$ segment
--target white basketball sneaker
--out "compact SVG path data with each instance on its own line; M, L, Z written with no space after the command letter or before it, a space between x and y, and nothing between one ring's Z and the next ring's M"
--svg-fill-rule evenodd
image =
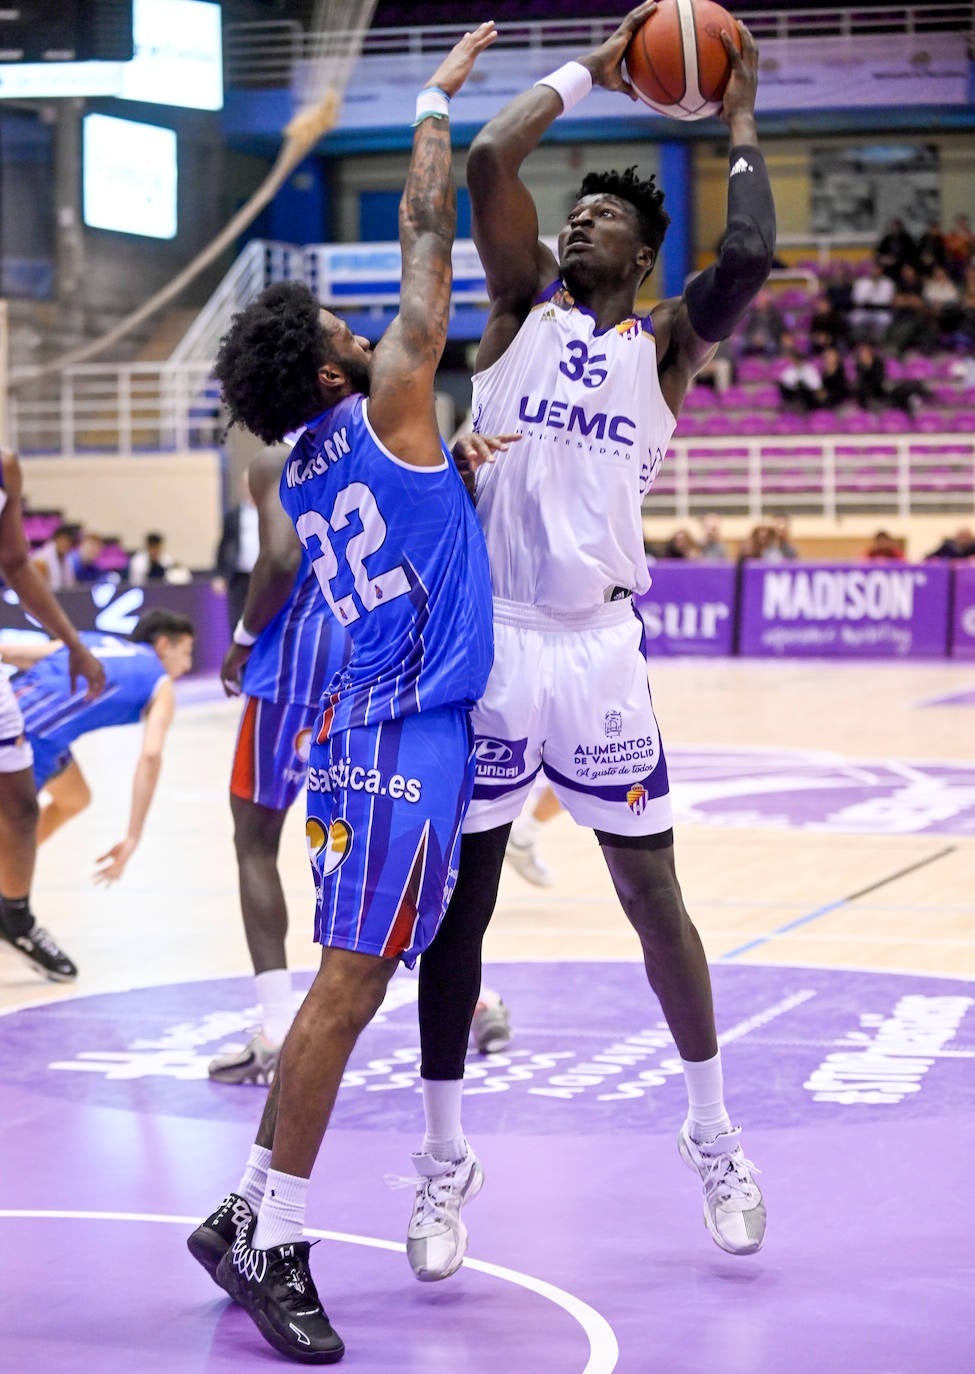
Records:
M472 1020L471 1037L479 1053L486 1054L499 1053L508 1047L513 1036L509 1012L500 995L496 992L482 987Z
M253 1083L270 1085L277 1069L281 1046L266 1039L262 1031L258 1030L243 1049L218 1056L208 1064L208 1074L211 1080L224 1083Z
M483 1168L468 1144L464 1158L454 1162L442 1162L428 1154L414 1153L412 1157L418 1176L413 1211L408 1230L406 1248L410 1265L417 1279L423 1282L432 1282L449 1277L461 1266L467 1248L468 1233L461 1217L462 1206L477 1196L484 1182Z
M545 887L551 886L554 880L552 872L540 857L534 844L519 844L509 837L504 857L524 879L535 885Z
M713 1142L704 1143L693 1140L686 1120L679 1133L678 1142L681 1158L700 1175L704 1189L704 1221L715 1242L729 1254L744 1255L757 1252L763 1244L766 1226L766 1210L762 1194L752 1176L760 1171L744 1156L740 1145L741 1127L735 1127L719 1134Z

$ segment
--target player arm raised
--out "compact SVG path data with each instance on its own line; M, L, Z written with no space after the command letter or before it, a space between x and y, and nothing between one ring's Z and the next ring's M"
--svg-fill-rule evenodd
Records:
M142 747L134 774L128 826L125 838L97 859L97 864L104 865L94 874L96 883L109 884L119 879L142 836L145 821L153 798L160 773L165 739L175 711L175 695L172 681L167 677L161 681L146 712Z
M399 313L374 351L368 412L370 423L383 444L402 461L418 466L441 466L443 459L434 403L434 377L446 341L452 280L451 257L456 221L456 201L452 175L449 120L446 116L447 101L462 87L478 55L496 39L493 20L466 34L442 62L421 95L409 172L400 205L399 224L402 266ZM423 116L425 102L437 113Z
M32 563L23 527L22 512L22 474L18 459L11 451L2 450L0 454L4 484L8 499L0 514L0 572L25 609L36 618L51 636L68 646L72 692L79 677L86 679L89 699L97 696L105 687L105 672L102 664L82 643L76 630L57 601L48 583Z
M720 115L728 123L730 136L727 224L719 246L717 261L696 276L687 286L682 297L662 302L653 312L662 395L676 415L694 376L712 358L718 343L730 335L769 276L773 261L776 229L774 203L764 159L759 149L754 111L758 77L758 48L748 29L739 22L742 45L741 55L727 34L720 34L732 67Z
M472 232L485 272L491 309L475 362L476 371L489 366L505 351L525 319L539 290L558 277L558 266L552 252L540 242L537 212L532 196L518 174L525 159L536 148L550 125L596 84L633 94L621 71L621 60L632 35L657 6L649 1L630 12L610 38L598 48L563 67L509 102L486 124L473 141L468 155L467 179L472 209Z
M242 615L234 634L234 639L225 656L220 671L221 681L227 696L240 695L243 671L254 643L286 603L300 565L302 550L292 522L283 509L279 496L279 487L282 465L280 451L269 450L262 453L248 468L248 486L258 513L259 554L252 570Z

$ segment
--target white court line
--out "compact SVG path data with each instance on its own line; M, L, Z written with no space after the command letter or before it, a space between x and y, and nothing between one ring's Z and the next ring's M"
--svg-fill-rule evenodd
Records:
M564 1310L582 1329L589 1343L590 1355L580 1374L613 1374L619 1358L619 1348L613 1329L605 1318L585 1302L555 1285L500 1265L465 1257L464 1267L513 1284L538 1295ZM199 1225L199 1217L135 1213L73 1210L0 1209L0 1219L62 1219L174 1224L191 1227ZM402 1253L407 1249L404 1243L345 1233L306 1228L305 1235L325 1240Z

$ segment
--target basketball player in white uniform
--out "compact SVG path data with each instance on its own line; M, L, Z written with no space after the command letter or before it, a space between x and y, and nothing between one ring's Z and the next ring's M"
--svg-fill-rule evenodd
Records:
M645 318L633 313L637 288L652 269L668 222L657 187L631 170L587 175L559 238L559 263L539 240L536 209L518 170L553 121L595 85L628 92L620 66L629 38L655 7L646 3L630 13L610 40L511 101L474 140L467 165L476 241L486 273L492 307L475 366L472 415L478 431L521 434L521 440L479 470L475 501L487 538L494 596L496 652L487 690L474 714L479 770L464 835L458 883L442 929L421 962L420 1019L427 1134L420 1157L429 1186L420 1184L406 1247L415 1273L422 1279L445 1277L458 1266L466 1246L464 1178L451 1172L466 1150L459 1105L467 1024L478 986L481 937L493 910L508 831L540 769L576 822L594 830L625 912L640 938L649 983L659 999L682 1060L690 1107L678 1141L681 1155L704 1182L704 1219L716 1243L733 1255L758 1251L765 1234L765 1204L724 1103L709 974L700 938L684 907L676 875L666 764L649 692L641 629L631 595L649 588L640 506L657 473L690 382L741 317L770 271L775 235L774 206L756 132L757 48L742 25L743 55L726 40L732 71L721 112L730 129L728 224L715 264Z
M71 981L78 970L45 929L37 924L30 907L30 890L36 861L38 809L31 747L25 737L23 719L6 674L0 666L0 937L51 981ZM21 517L22 474L15 454L0 450L0 575L19 598L22 605L52 636L67 645L72 679L84 678L90 697L99 694L105 685L105 668L85 647L48 586L31 561Z

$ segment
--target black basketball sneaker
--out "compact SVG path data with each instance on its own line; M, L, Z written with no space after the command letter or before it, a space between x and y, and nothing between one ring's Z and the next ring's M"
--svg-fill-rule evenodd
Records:
M254 1220L255 1214L246 1199L235 1193L230 1193L213 1213L198 1226L187 1239L187 1247L192 1255L205 1269L218 1284L217 1271L221 1259L230 1249L240 1232L246 1230Z
M245 1231L241 1231L221 1260L215 1279L249 1315L270 1345L281 1353L299 1362L325 1364L340 1361L345 1351L344 1343L330 1324L321 1304L309 1266L310 1243L304 1241L273 1247L267 1250L255 1249L251 1244L256 1226L256 1218Z
M51 981L68 983L77 977L77 967L60 948L48 932L35 921L27 932L20 934L11 934L0 917L0 934L12 947L23 955L33 967Z

